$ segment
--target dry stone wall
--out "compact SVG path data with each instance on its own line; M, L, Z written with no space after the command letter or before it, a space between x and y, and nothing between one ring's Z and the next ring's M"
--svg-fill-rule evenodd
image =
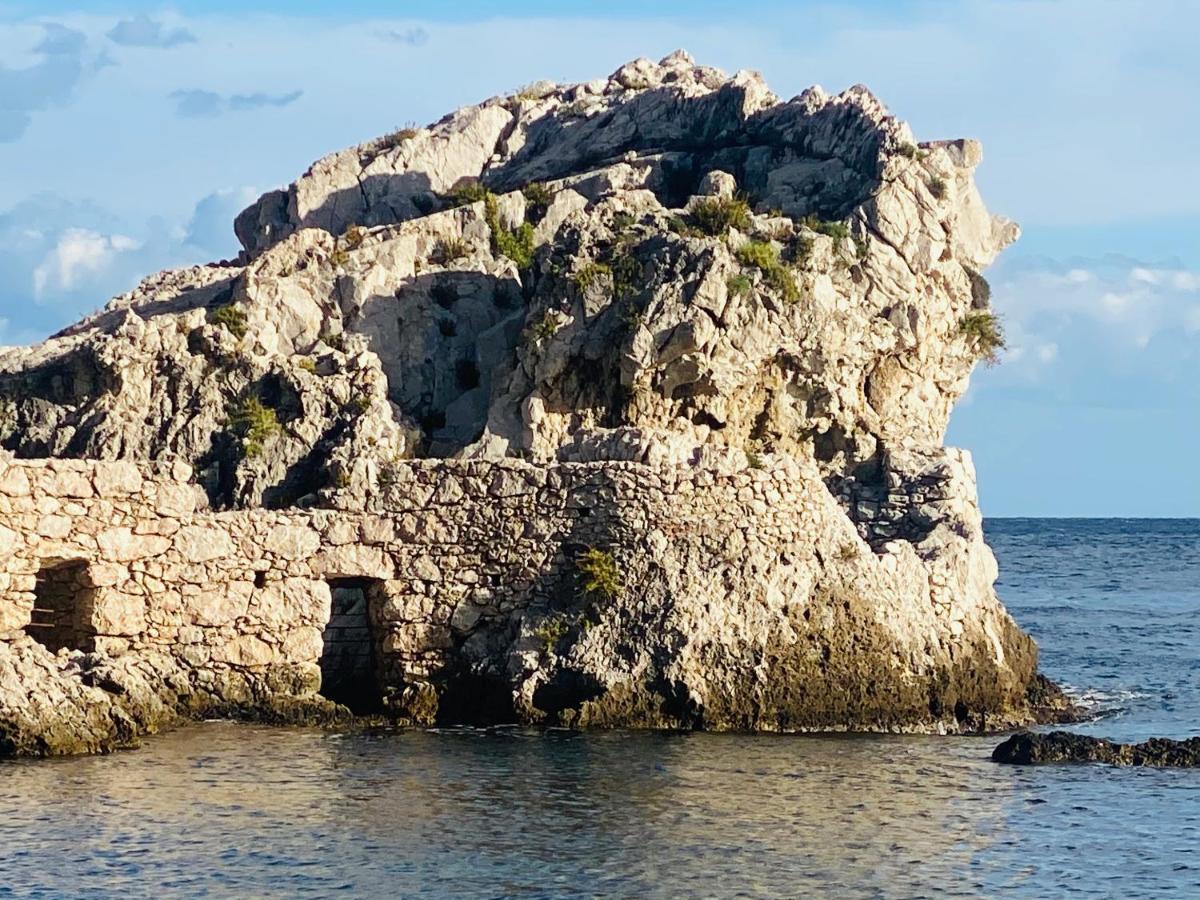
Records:
M328 710L321 684L333 698L416 722L510 721L794 730L835 727L943 730L1018 717L1035 662L1033 643L1016 629L990 591L995 566L975 523L964 519L967 536L941 529L922 546L900 541L871 550L809 462L768 455L760 468L722 469L609 462L537 466L519 461L414 461L394 464L375 495L343 498L357 507L211 512L185 464L139 467L127 462L0 460L0 674L0 733L8 729L10 750L38 752L79 749L77 723L107 709L82 749L99 749L117 733L136 733L178 713L302 704ZM71 630L40 626L67 573L75 586ZM586 590L586 551L597 550L611 561L619 586L607 592ZM333 617L331 597L359 592L366 614L343 602ZM958 657L972 658L970 678L954 672ZM112 671L139 678L136 691Z

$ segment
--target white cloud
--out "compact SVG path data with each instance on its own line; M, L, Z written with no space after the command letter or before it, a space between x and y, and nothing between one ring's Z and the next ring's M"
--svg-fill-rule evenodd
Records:
M112 266L118 255L139 249L142 244L124 235L104 235L85 229L68 227L48 255L33 271L33 286L35 299L40 300L49 293L74 291L84 277L94 277L105 272Z
M1066 268L1049 260L1040 260L997 264L990 277L998 308L1008 319L1035 334L1089 322L1100 327L1115 344L1145 345L1151 338L1182 326L1194 307L1194 294L1200 290L1200 274L1189 269L1157 267L1131 260L1108 258Z
M1134 260L1113 257L1063 264L1048 260L1002 261L989 273L994 307L1001 317L1009 344L1003 365L983 376L990 385L1025 385L1046 381L1050 374L1061 389L1069 382L1097 381L1099 373L1121 370L1125 377L1152 382L1157 379L1173 380L1200 362L1200 350L1193 336L1200 331L1200 306L1196 296L1200 275L1188 269L1153 265Z
M186 216L173 221L155 220L137 222L120 219L102 208L49 195L39 195L0 213L0 316L8 321L0 330L0 343L29 343L101 307L109 298L130 289L146 276L160 270L234 256L238 248L231 226L233 216L258 194L251 188L216 191L197 202Z

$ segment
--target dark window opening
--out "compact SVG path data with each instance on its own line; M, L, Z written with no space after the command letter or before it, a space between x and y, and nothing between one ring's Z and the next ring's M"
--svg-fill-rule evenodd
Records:
M34 607L26 632L54 654L63 648L91 652L95 645L95 634L90 622L93 594L86 561L67 561L45 564L36 576Z
M378 711L382 702L377 670L376 651L371 620L372 597L377 596L378 582L368 579L338 579L329 581L332 598L330 619L323 632L323 650L320 662L322 681L321 694L328 699L346 706L356 713L362 714Z

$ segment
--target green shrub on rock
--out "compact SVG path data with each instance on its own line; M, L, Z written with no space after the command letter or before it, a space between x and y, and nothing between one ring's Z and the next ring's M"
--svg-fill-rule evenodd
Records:
M743 296L749 294L752 289L752 282L750 278L742 272L729 277L726 282L727 292L733 296Z
M528 222L524 222L515 230L506 229L500 221L498 204L495 195L487 193L484 199L485 205L485 219L491 231L493 251L507 257L515 263L520 270L531 268L534 252L534 227Z
M541 642L546 653L552 652L557 645L566 634L568 630L568 626L564 616L557 615L546 619L535 629L534 634Z
M240 439L245 458L254 458L261 455L266 440L281 430L275 410L265 405L256 397L251 396L243 399L229 412L228 426Z
M588 548L578 562L579 571L584 577L584 590L590 594L595 594L610 600L619 596L623 588L623 580L612 553L596 548Z
M813 231L830 237L837 241L844 240L850 236L850 228L845 222L820 220L812 216L803 218L801 224Z
M247 334L247 323L245 311L235 304L231 303L214 309L209 316L210 322L223 327L239 340Z
M576 287L581 293L585 293L592 287L603 279L611 278L612 274L611 268L603 263L591 261L582 266L572 274L571 278Z
M994 365L999 362L999 353L1007 346L999 318L991 311L971 311L959 322L959 333L965 337L972 348L988 365Z
M799 300L799 292L791 269L781 261L778 249L773 244L763 241L750 241L736 251L736 257L743 265L758 268L768 285L777 290L785 301L791 303Z
M526 203L526 218L531 221L540 221L545 215L553 200L553 193L545 184L538 182L527 184L522 190Z

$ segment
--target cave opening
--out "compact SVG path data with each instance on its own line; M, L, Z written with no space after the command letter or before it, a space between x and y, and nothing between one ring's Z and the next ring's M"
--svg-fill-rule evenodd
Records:
M371 611L373 600L379 596L381 583L377 580L361 578L342 578L328 580L331 593L330 618L324 629L322 655L319 663L321 671L321 695L350 709L358 715L380 711L382 696L377 667L377 660Z
M35 576L34 603L30 621L24 631L54 654L63 648L91 652L95 645L95 633L90 621L93 591L89 580L87 562L80 560L46 562Z

